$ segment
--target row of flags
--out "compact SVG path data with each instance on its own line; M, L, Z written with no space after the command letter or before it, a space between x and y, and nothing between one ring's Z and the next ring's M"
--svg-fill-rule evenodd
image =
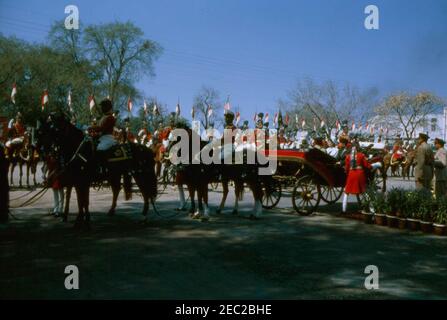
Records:
M350 130L352 132L367 132L374 134L376 130L382 133L388 133L390 128L377 127L367 123L364 125L360 122L357 126L356 122L352 122ZM48 90L44 89L41 99L42 112L49 101ZM94 95L89 95L88 102L90 112L93 112L93 110L96 105ZM301 128L304 129L306 125L306 119L300 119L298 115L295 115L295 121L297 128L301 123ZM11 100L14 105L16 103L15 98L17 94L17 87L15 82L12 87ZM73 112L72 105L72 94L70 90L67 99L67 103L71 113ZM207 105L206 115L209 119L213 114L213 109L211 105ZM231 111L231 107L228 96L226 103L224 105L224 113ZM128 112L131 113L133 108L133 102L129 96L127 103ZM276 127L278 123L281 114L277 112L274 114L273 123ZM238 110L235 114L235 124L238 125L241 118L240 112ZM156 104L154 104L152 111L154 115L159 115L160 113ZM284 125L289 125L290 119L289 115L287 112L284 118ZM149 111L146 101L144 99L143 107L144 113L147 115ZM341 124L339 120L336 120L335 127L336 131L341 131ZM177 103L175 111L176 116L180 116L180 103ZM317 118L313 118L313 128L316 132L318 122ZM323 118L320 122L320 129L326 127L326 122ZM191 113L191 118L195 120L195 108L192 106ZM264 114L264 122L269 122L269 113ZM255 113L253 120L255 124L258 120L258 113Z

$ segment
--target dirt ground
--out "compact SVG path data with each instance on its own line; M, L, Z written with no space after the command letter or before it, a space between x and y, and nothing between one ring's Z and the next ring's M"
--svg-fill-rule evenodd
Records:
M157 201L159 216L152 209L149 224L141 225L142 199L136 194L132 201L124 202L121 194L116 216L110 218L106 214L112 198L109 190L91 191L92 226L90 230L77 231L73 227L76 209L76 196L72 197L70 223L65 223L47 214L52 202L52 195L49 191L34 206L12 210L14 217L7 225L0 225L0 298L81 299L339 299L447 299L447 238L391 229L337 217L334 213L340 210L340 204L322 206L319 213L306 217L294 215L290 198L286 194L275 210L265 210L261 220L254 221L247 219L252 207L251 194L246 193L239 217L231 214L232 194L228 200L226 209L221 215L212 214L212 219L206 223L190 219L187 213L175 211L177 195L175 190L169 188ZM64 286L66 265L77 265L80 276L80 290L66 290ZM367 265L376 265L380 271L379 290L365 290L364 283L366 275L364 271ZM222 195L220 189L210 193L211 208L215 209ZM11 199L21 196L27 191L12 191ZM20 204L21 198L10 205Z

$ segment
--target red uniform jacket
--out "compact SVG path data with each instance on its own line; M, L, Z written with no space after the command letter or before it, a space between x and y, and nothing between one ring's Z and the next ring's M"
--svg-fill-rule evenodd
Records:
M351 154L347 154L345 161L345 169L347 173L347 178L345 190L346 194L360 194L365 192L367 187L367 181L365 171L365 169L371 169L371 164L367 160L364 154L359 151L356 156L356 167L351 169Z

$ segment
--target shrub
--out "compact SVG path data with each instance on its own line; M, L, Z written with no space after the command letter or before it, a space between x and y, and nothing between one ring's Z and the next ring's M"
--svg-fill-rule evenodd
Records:
M447 222L447 197L443 197L441 198L436 200L433 221L434 223L439 224L445 225Z

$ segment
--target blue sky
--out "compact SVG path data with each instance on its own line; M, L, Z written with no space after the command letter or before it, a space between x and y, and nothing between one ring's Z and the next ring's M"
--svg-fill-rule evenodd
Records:
M120 1L116 0L100 1L79 0L65 1L13 1L0 0L0 29L2 33L30 41L44 42L50 24L65 17L64 9L66 5L73 4L79 7L81 23L85 24L115 21L132 21L144 31L146 36L160 43L166 49L155 65L156 78L141 80L138 85L148 96L156 96L173 110L179 97L184 113L189 112L194 96L203 84L219 90L223 98L230 94L233 108L239 107L243 118L251 119L254 111L275 112L278 98L283 98L299 79L308 76L318 81L333 80L341 84L347 82L362 88L373 86L379 88L381 94L402 90L429 90L443 97L447 97L447 0L380 1L372 0L208 0ZM362 24L366 16L363 11L368 4L376 4L380 11L380 31L367 31Z

